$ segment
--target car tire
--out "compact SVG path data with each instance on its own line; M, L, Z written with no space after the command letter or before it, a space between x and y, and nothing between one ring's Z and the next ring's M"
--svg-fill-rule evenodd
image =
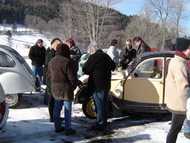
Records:
M19 106L21 102L22 98L22 94L8 94L10 95L6 95L6 99L5 100L9 107L11 108L15 108Z
M1 103L0 104L0 129L1 129L5 126L8 116L9 111L8 110L8 106L5 102L5 101Z
M87 118L92 119L96 119L96 116L95 105L94 101L92 97L88 98L86 98L82 104L82 108L83 112Z
M86 99L85 100L82 104L82 108L83 112L87 118L92 119L96 119L96 116L95 105L94 101L92 97ZM108 104L108 118L110 118L114 116L113 113L113 106L111 101L109 99Z

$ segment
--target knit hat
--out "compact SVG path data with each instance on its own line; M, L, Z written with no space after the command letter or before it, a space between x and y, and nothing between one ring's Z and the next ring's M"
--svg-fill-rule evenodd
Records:
M176 41L176 50L179 51L184 51L188 49L189 47L190 49L190 39L186 38L177 38Z

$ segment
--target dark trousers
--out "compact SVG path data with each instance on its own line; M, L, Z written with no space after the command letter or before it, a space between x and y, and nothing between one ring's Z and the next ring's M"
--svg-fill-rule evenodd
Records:
M53 112L54 108L55 100L52 95L49 95L48 93L48 108L50 117L50 121L53 121Z
M176 143L177 138L178 134L181 130L185 119L186 117L186 115L179 114L173 113L172 114L172 121L171 126L169 132L167 136L167 140L166 143Z
M107 126L107 113L108 103L108 99L107 95L105 91L101 90L102 91L96 91L93 93L93 97L95 102L95 104L97 115L97 126L103 129Z

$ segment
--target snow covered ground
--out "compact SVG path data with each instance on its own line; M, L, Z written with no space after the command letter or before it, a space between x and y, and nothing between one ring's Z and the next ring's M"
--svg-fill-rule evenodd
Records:
M77 134L72 136L65 136L64 133L55 133L54 130L53 124L49 122L48 115L48 111L47 107L43 103L43 96L38 94L34 94L32 95L25 95L22 100L22 105L17 109L10 109L9 119L5 128L0 133L0 143L70 143L74 142L79 143L137 143L164 143L166 138L167 133L169 129L169 121L166 116L160 117L129 117L127 116L115 118L109 120L110 124L110 132L105 134L91 130L88 128L96 121L87 119L83 114L81 110L81 105L77 104L73 104L73 117L72 124L73 128L77 131ZM183 136L183 133L180 133L178 139L177 143L189 143L190 141Z

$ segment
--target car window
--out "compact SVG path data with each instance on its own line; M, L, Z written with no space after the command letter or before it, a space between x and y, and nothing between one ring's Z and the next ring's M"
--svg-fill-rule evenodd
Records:
M22 56L15 50L10 48L11 49L7 49L8 51L18 59L21 64L23 64L25 62Z
M138 78L152 78L157 79L162 78L163 61L163 60L164 59L150 59L146 60L140 63L137 67L134 72L134 76Z
M5 53L0 51L0 67L14 67L15 65L15 61L11 58L13 57L11 57Z
M16 50L9 48L10 49L6 49L14 56L15 56L16 59L22 64L23 64L24 68L31 74L33 74L32 70L31 69L24 59Z

